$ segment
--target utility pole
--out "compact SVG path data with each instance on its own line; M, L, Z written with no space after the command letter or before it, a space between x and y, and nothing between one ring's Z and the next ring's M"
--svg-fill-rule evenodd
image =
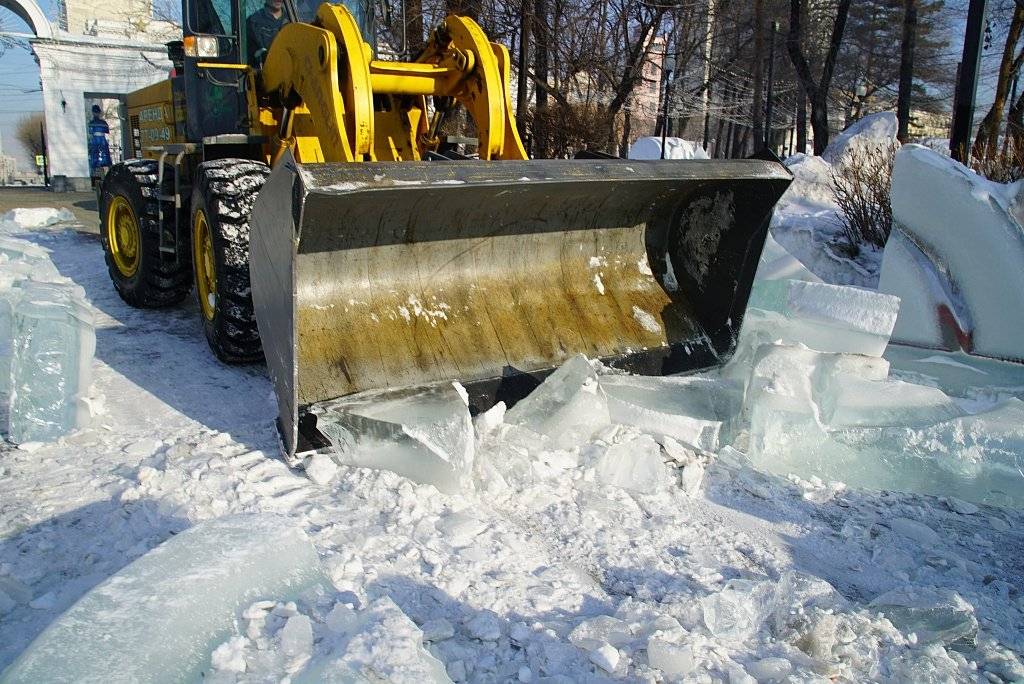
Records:
M974 106L983 37L986 0L970 0L964 40L964 45L957 83L955 104L950 141L950 151L953 158L965 164L970 160L970 140L973 124Z
M897 108L898 126L897 139L904 145L908 140L913 71L914 52L916 36L917 13L916 0L905 0L901 50L900 76L899 83Z

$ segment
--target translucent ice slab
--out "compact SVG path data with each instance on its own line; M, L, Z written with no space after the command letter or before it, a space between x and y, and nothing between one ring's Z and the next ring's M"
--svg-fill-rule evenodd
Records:
M1024 402L1014 398L989 411L917 428L899 426L827 428L806 413L763 402L754 406L751 415L751 461L759 468L781 474L794 473L806 478L813 475L859 487L952 496L976 503L1016 507L1024 506L1024 476L1020 473L1024 459Z
M597 431L610 423L608 400L596 373L585 356L577 355L569 360L545 379L543 383L506 413L505 422L524 426L536 432L550 437L555 448L568 449L588 439Z
M893 168L891 197L895 240L892 254L887 246L880 273L879 290L907 297L907 305L901 310L893 339L947 349L962 349L987 356L1024 360L1024 235L1019 184L1003 185L988 180L956 161L919 145L906 145L896 155Z
M794 280L762 280L755 282L747 308L776 314L776 316L757 315L755 327L771 341L781 340L787 343L799 343L819 351L851 353L880 356L884 350L894 326L899 306L899 298L860 288ZM744 331L749 323L745 320Z
M284 600L296 598L320 584L329 585L321 569L318 554L304 532L285 518L264 514L225 517L201 523L167 540L84 595L81 599L45 629L0 677L4 684L51 682L200 682L214 647L230 635L239 610L257 600L272 597Z
M471 484L474 450L474 432L466 398L461 387L452 383L423 388L366 392L313 406L311 412L317 415L317 428L332 442L334 459L343 465L391 470L422 484L432 484L444 493L454 493Z
M973 643L979 627L973 607L953 590L928 587L907 587L889 591L875 598L870 604L871 609L882 612L898 629L907 634L915 633L918 645L923 645L936 642L950 644L960 641Z
M92 312L86 303L81 288L70 284L42 283L28 280L15 283L8 295L11 309L10 325L12 345L10 360L10 393L8 429L10 439L15 442L51 440L85 424L90 414L83 400L90 384L91 364L95 349L95 330ZM0 313L0 328L5 324Z
M738 382L702 377L661 377L622 375L602 375L598 381L606 396L611 422L634 426L660 439L667 436L694 447L707 450L716 450L720 442L729 442L742 405L742 387Z

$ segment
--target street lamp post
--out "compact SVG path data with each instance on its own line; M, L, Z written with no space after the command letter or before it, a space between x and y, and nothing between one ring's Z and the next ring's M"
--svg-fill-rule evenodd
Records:
M663 59L663 69L665 76L665 82L662 121L661 159L665 160L665 149L667 136L669 103L671 82L671 78L675 67L675 61L674 56L667 54L667 41L666 44L666 53Z

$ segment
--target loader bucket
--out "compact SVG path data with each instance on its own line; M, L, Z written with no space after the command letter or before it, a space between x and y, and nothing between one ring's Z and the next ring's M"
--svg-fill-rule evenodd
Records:
M280 409L279 424L286 454L295 455L301 427L316 419L305 411L311 404L365 390L410 387L457 379L469 389L472 409L485 409L497 399L515 399L516 388L532 389L540 377L578 352L637 373L664 375L722 365L733 351L773 207L792 179L781 163L761 160L701 161L563 160L299 164L287 155L272 173L253 208L250 265L257 322Z

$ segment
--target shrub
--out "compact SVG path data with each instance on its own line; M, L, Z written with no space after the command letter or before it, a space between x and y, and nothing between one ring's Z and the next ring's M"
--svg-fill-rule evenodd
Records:
M973 157L971 161L971 167L974 171L990 180L1002 183L1013 182L1024 178L1024 149L1011 138L1001 149L994 152L987 150L982 157Z
M892 214L890 196L893 161L899 145L895 142L869 146L859 146L851 149L833 168L831 175L832 192L840 210L839 221L850 252L854 256L859 253L861 245L870 244L879 247L884 246L892 228Z

